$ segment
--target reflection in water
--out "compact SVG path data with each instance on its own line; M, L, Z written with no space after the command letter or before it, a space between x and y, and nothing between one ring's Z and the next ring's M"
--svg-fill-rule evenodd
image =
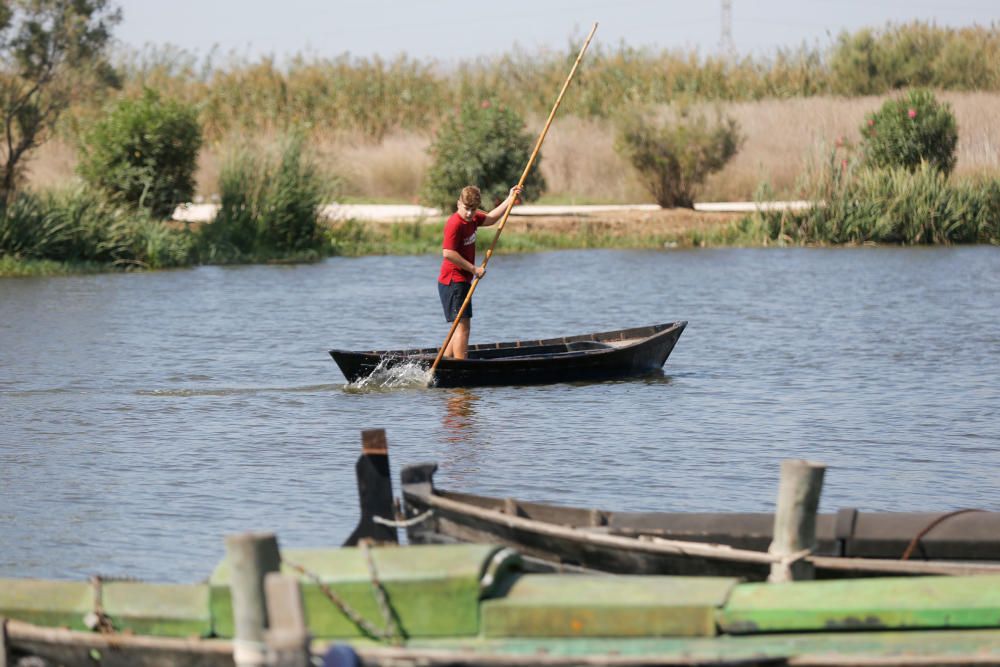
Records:
M476 421L476 403L480 400L480 396L469 388L455 388L448 390L449 395L446 401L446 411L442 420L445 436L445 441L451 444L470 443L474 441Z
M447 476L452 482L462 485L475 478L481 469L484 461L489 459L489 444L490 434L484 431L483 419L484 415L480 414L482 389L462 388L446 389L447 394L445 398L441 440L443 446L438 461L442 469L448 471Z

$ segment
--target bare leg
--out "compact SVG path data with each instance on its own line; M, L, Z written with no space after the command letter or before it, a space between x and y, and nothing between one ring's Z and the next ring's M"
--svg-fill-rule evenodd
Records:
M467 352L470 329L470 318L464 317L459 321L451 340L445 352L446 355L457 359L465 359L467 356Z

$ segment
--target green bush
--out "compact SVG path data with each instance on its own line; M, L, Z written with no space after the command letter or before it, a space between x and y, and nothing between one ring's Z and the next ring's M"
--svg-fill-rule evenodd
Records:
M324 241L320 219L321 207L332 186L328 185L314 161L303 152L303 141L300 136L284 139L277 156L266 150L242 149L229 155L222 167L219 178L220 208L213 222L203 228L202 235L205 258L210 261L246 260L298 253L319 252Z
M68 262L92 262L128 267L160 268L184 265L191 261L192 235L182 230L173 229L143 213L136 213L104 202L98 194L87 188L77 187L40 193L22 192L0 212L0 254L16 258Z
M620 119L616 149L636 169L643 184L661 207L693 207L696 190L710 174L721 169L737 152L743 140L735 120L716 116L715 123L710 123L705 114L682 108L668 118L662 121L642 112L625 115Z
M198 152L202 142L201 130L194 107L171 99L163 101L155 91L146 88L141 98L120 100L109 112L107 116L93 125L83 136L79 172L89 183L120 201L147 209L155 216L168 217L176 205L190 200L194 191L194 178Z
M463 187L476 184L482 192L483 207L488 209L506 198L510 188L519 181L534 146L534 138L525 132L522 118L509 108L497 106L485 101L480 104L465 103L457 114L444 122L431 147L432 162L422 194L422 200L428 205L451 212ZM545 191L546 185L540 171L540 156L535 163L525 182L525 200L536 199Z
M865 124L861 126L862 144L866 165L878 168L890 168L899 167L914 171L924 162L949 175L955 165L958 135L955 119L948 104L940 104L929 90L915 89L900 97L886 101L880 110L867 115Z

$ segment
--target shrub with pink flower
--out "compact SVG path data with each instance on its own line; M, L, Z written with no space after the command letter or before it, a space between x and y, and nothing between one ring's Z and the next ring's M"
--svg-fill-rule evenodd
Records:
M900 167L914 172L923 162L948 175L955 166L958 134L954 116L948 104L938 102L930 90L914 89L901 96L886 101L880 109L867 115L865 124L860 128L861 143L865 164L878 168Z

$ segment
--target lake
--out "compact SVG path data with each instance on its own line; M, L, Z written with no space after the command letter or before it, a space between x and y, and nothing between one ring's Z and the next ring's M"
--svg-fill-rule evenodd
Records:
M386 428L395 482L401 465L437 460L440 487L617 510L771 511L782 458L807 458L828 464L820 511L839 509L941 511L967 507L1000 509L1000 247L951 248L720 249L681 251L571 251L495 257L474 298L472 343L584 333L679 320L690 322L661 373L629 381L498 388L348 391L327 349L367 349L439 345L447 332L434 284L440 259L433 256L341 258L304 266L201 267L188 271L0 280L0 576L63 578L120 575L163 581L201 581L223 555L225 533L272 529L285 546L337 545L353 530L359 511L353 468L363 428Z

